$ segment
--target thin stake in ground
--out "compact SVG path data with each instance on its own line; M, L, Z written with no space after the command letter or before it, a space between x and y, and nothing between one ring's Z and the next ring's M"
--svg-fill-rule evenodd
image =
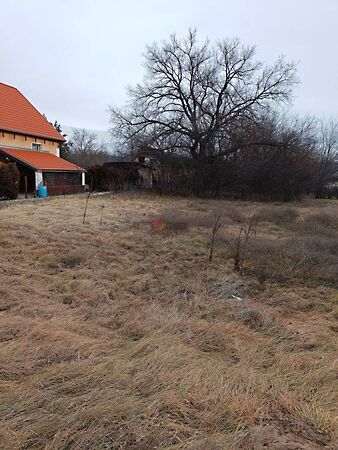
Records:
M85 223L87 210L89 198L92 191L93 183L93 178L91 178L91 183L89 191L86 197L84 212L83 217L83 224Z
M103 215L104 207L106 206L102 205L101 206L101 212L100 223L101 227L103 223Z

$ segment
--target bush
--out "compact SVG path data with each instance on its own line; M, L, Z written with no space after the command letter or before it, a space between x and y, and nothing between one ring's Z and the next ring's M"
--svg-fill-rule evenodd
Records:
M311 155L306 152L270 150L267 157L264 151L250 151L245 148L241 154L225 159L207 157L197 160L190 158L163 154L158 162L157 178L153 189L162 194L207 197L226 197L245 200L288 201L301 198L309 192L311 176L313 172Z
M15 163L8 163L0 162L0 196L9 199L15 199L18 197L19 189L19 180L20 178L19 171Z
M106 166L96 166L89 169L87 175L89 182L94 190L101 191L111 191L122 190L130 188L136 186L139 180L139 174L137 169L133 168L122 168Z
M298 212L293 208L287 207L283 207L267 206L262 208L259 212L257 216L257 220L260 221L270 222L279 225L289 224L295 222L298 216Z
M319 213L312 214L304 219L300 225L301 229L297 231L304 233L309 234L330 234L334 233L338 228L338 212L332 211L323 211Z
M284 282L296 278L311 281L320 280L325 281L331 284L335 284L338 279L338 237L327 237L315 235L306 235L299 237L294 237L287 239L275 241L264 239L255 239L250 246L248 257L248 264L255 275L262 281L268 280Z

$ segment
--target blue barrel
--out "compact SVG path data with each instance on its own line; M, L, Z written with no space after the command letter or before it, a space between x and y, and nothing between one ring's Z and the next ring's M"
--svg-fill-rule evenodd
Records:
M42 185L38 187L38 196L41 198L46 198L48 195L47 186Z

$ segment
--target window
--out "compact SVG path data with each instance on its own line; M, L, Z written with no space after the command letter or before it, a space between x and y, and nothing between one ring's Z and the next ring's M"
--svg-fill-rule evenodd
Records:
M36 142L32 143L32 150L38 151L42 151L42 145L39 143L34 143Z

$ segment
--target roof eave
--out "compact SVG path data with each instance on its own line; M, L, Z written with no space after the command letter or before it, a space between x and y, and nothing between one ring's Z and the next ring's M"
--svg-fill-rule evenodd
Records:
M43 172L79 172L86 173L87 171L88 170L80 168L68 169L52 169L44 168L40 168L36 170L39 170Z
M0 132L4 131L5 132L9 132L26 136L28 136L36 138L40 138L54 141L61 142L66 142L66 140L60 133L60 138L53 137L49 136L34 134L23 131L6 128L2 128L1 127Z
M40 169L33 165L28 163L25 161L21 159L16 157L16 156L9 154L3 149L0 148L0 152L8 157L13 159L21 164L22 164L34 170L40 170Z
M19 158L14 155L7 153L5 149L0 148L0 153L1 153L23 165L32 169L36 171L47 172L78 172L87 173L86 169L84 169L80 167L75 166L75 168L73 169L59 169L43 168L35 166L31 164L26 161Z

